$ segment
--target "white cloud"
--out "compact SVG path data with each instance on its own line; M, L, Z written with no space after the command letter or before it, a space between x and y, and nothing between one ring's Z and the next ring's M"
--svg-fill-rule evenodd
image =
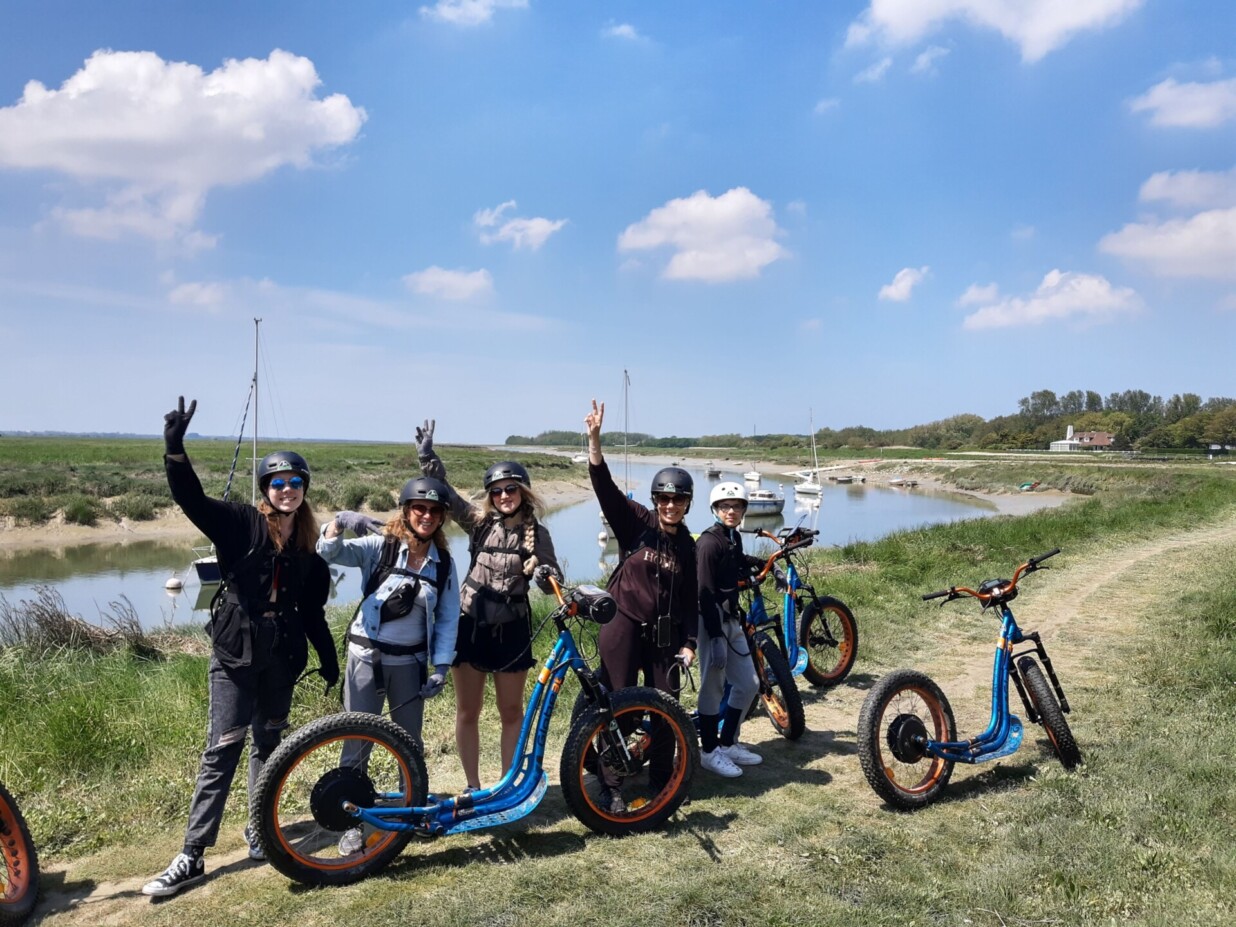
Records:
M529 0L438 0L433 6L422 6L419 10L422 17L465 27L480 25L490 21L497 9L527 9Z
M846 45L854 46L876 41L895 46L912 45L951 20L960 20L966 24L995 30L1019 46L1024 61L1033 62L1065 44L1078 33L1112 26L1142 5L1143 0L871 0L870 7L849 27Z
M89 194L102 196L102 206L56 209L52 215L73 233L107 239L129 234L160 240L180 239L189 248L213 245L213 237L192 232L210 188L249 183L283 166L311 167L314 152L347 144L356 138L367 115L340 93L317 99L320 82L312 61L277 49L266 59L229 60L210 73L190 63L165 61L154 53L99 50L56 90L30 80L17 104L0 109L0 168L56 171L83 183Z
M463 301L493 292L493 282L489 271L484 269L473 271L443 269L435 265L420 271L411 273L403 277L403 281L410 291L419 294L454 301Z
M713 283L757 277L765 266L789 254L775 239L781 232L773 218L771 205L744 187L736 187L715 198L702 189L686 198L674 199L654 209L643 219L627 227L618 239L618 249L622 252L672 247L675 253L662 274L666 279L697 280Z
M951 49L936 45L932 45L918 55L910 69L912 74L935 74L935 62L949 54Z
M1035 226L1024 224L1019 224L1010 231L1011 238L1016 241L1027 241L1031 240L1036 236L1037 232Z
M229 291L226 285L218 283L188 282L174 287L168 294L169 301L174 304L205 308L214 308L220 306L228 299Z
M1176 277L1197 277L1222 280L1236 279L1236 208L1206 210L1190 217L1157 222L1129 223L1117 232L1106 235L1099 242L1099 250L1142 265L1155 275Z
M853 83L872 83L879 82L885 75L893 63L891 57L885 57L855 75L853 79Z
M840 100L837 98L824 98L817 101L813 108L813 112L817 115L821 115L834 109L840 105Z
M1026 298L1010 297L982 306L963 321L963 329L974 330L1034 325L1054 320L1071 320L1089 322L1108 321L1117 316L1141 310L1142 301L1131 288L1115 288L1103 276L1061 271L1055 268L1046 275L1034 294ZM979 294L988 288L972 286L966 294Z
M503 213L517 205L515 200L509 200L492 209L481 209L474 214L474 224L480 228L492 228L502 223L495 233L482 232L480 236L482 243L510 242L516 250L526 249L535 251L542 247L548 238L566 225L568 220L552 220L541 217L529 218L517 217L503 221Z
M1162 201L1181 208L1219 208L1236 206L1236 167L1226 172L1213 172L1193 170L1157 172L1141 185L1138 198L1143 202Z
M998 300L999 296L998 284L993 283L986 285L971 284L958 300L957 305L962 306L992 304Z
M611 22L602 31L602 36L640 43L647 41L646 37L640 34L636 28L632 25L627 23L616 24Z
M802 200L793 200L786 204L786 210L787 212L800 217L805 217L808 211L808 207L806 202Z
M881 287L878 293L878 298L882 300L901 302L907 301L911 297L913 288L925 279L929 272L928 265L917 269L911 268L904 268L897 273L891 283Z
M1208 83L1187 82L1181 83L1169 77L1129 103L1132 112L1150 111L1152 125L1167 127L1212 128L1236 118L1236 78Z

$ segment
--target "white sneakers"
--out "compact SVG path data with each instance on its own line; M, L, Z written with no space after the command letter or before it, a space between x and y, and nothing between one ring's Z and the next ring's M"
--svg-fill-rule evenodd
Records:
M728 747L719 747L719 750L725 751L731 762L738 766L752 766L762 764L762 757L745 746L739 743L736 743Z
M338 850L341 856L349 856L359 852L365 847L363 833L361 828L350 828L344 832L339 841Z
M721 776L728 778L734 778L742 775L742 771L731 759L727 753L726 748L720 746L711 752L701 752L701 766Z

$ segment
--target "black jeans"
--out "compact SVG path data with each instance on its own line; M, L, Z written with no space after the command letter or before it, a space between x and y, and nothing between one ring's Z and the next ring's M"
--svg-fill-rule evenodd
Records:
M209 671L209 716L206 748L202 755L185 838L186 846L207 847L215 845L230 789L249 731L253 741L249 752L248 791L251 800L263 764L280 742L282 732L287 726L297 672L283 657L273 627L264 623L254 629L254 665L236 668L225 667L212 656Z

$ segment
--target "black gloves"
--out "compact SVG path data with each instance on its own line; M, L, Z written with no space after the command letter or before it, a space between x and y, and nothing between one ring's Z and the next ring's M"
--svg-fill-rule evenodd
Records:
M164 418L165 424L164 429L165 451L166 455L185 455L184 437L196 408L196 400L192 401L186 412L183 395L178 399L178 407L166 414Z

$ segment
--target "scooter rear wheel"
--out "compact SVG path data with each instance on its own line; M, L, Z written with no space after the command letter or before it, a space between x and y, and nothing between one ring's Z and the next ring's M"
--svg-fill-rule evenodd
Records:
M385 717L352 711L324 717L296 731L281 744L263 766L250 813L271 866L289 878L311 886L350 884L382 870L399 855L412 836L409 831L390 831L361 824L344 809L345 802L365 809L424 806L427 798L427 776L420 748L405 730Z
M902 669L882 677L868 693L859 715L857 737L860 762L867 780L875 792L889 804L902 809L913 809L925 806L937 798L951 776L954 762L926 753L926 741L952 741L957 738L953 712L944 694L932 679L920 672Z

